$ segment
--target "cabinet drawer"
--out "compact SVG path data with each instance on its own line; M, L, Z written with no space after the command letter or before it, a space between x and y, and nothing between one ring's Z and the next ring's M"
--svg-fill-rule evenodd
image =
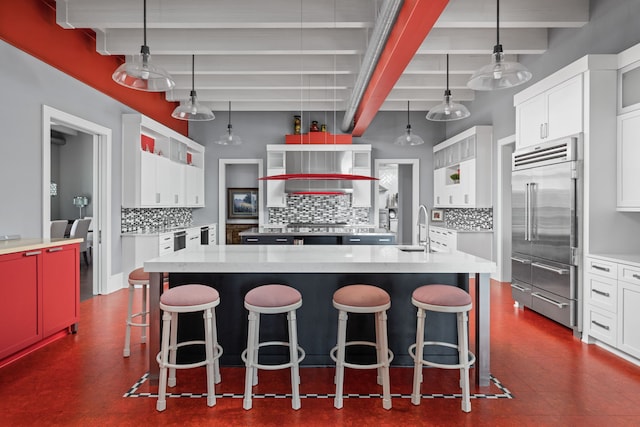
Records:
M612 313L616 313L617 305L617 281L613 279L603 277L591 274L587 274L586 277L589 303L593 306L599 307Z
M589 336L593 337L603 342L612 346L616 346L617 325L616 316L613 314L596 308L590 307L586 314L586 326Z
M617 264L612 262L591 258L586 259L585 273L588 273L610 278L617 279Z
M626 282L635 284L640 285L640 269L623 265L619 265L619 280L622 280Z

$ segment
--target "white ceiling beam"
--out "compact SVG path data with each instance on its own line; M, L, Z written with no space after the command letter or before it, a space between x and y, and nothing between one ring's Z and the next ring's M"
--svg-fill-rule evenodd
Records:
M302 11L299 1L283 0L248 0L223 2L207 0L176 1L172 0L148 0L147 5L147 28L190 28L194 29L237 28L282 28L297 29L301 27L301 20L303 28L372 28L376 15L376 2L369 0L302 0ZM57 0L57 23L66 28L143 28L143 11L142 2L127 0Z
M152 55L165 54L242 54L246 55L285 54L295 55L306 54L332 54L345 55L362 54L366 47L367 35L363 29L302 30L302 36L296 31L273 29L154 29L147 31L147 41ZM143 30L129 29L110 29L96 33L96 50L103 54L137 54L143 41Z
M394 87L387 97L385 101L402 100L406 101L411 100L434 101L438 100L440 101L444 100L444 89L422 89L418 90L412 89L399 89ZM454 100L461 101L470 101L475 99L475 92L471 89L457 89L452 93Z
M405 69L404 74L441 74L445 72L446 68L446 58L445 54L416 54ZM471 74L481 67L491 62L490 54L466 55L450 54L449 59L450 74ZM504 60L511 61L517 61L516 55L512 55L506 54Z
M321 120L326 116L330 117L334 111L339 112L345 110L346 101L342 100L335 104L331 101L323 100L309 101L311 100L304 100L301 105L300 99L291 101L271 100L252 100L232 101L232 113L235 111L289 111L293 114L298 114L313 111L320 112L317 118ZM216 115L216 120L226 121L226 114L228 110L228 100L211 102L201 101L201 104L205 105L213 110ZM234 124L234 131L238 130ZM333 132L330 128L329 131Z
M304 89L308 88L313 89L318 89L322 88L331 89L335 88L340 89L346 89L352 87L356 76L312 75L271 75L267 76L263 75L202 75L196 74L195 79L195 86L197 90L204 89L232 89L245 90L262 89ZM176 75L172 75L176 85L175 89L190 89L192 85L191 75Z
M496 29L461 28L457 29L438 29L434 28L428 35L418 50L416 54L443 54L447 53L454 54L489 54L493 51L493 47L496 43ZM506 53L513 54L540 54L547 50L547 29L529 28L527 29L505 29L500 31L500 39Z
M500 28L540 28L581 27L589 21L589 0L509 0L500 3ZM450 0L447 6L435 24L434 28L495 28L496 22L496 0Z
M336 90L312 89L306 89L302 91L299 89L253 89L247 90L225 89L213 90L205 89L201 90L196 88L198 99L204 101L227 100L256 100L260 99L271 100L285 100L300 101L300 99L330 100L337 99L347 99L350 95L351 91L347 89ZM190 89L174 89L166 93L166 99L170 101L178 101L188 99L189 95Z

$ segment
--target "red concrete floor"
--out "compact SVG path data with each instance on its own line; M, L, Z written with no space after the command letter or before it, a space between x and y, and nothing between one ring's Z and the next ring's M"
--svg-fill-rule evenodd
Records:
M166 412L158 413L155 409L156 399L148 397L123 397L147 370L145 346L139 344L139 331L133 331L131 358L122 358L127 292L123 290L107 296L97 296L81 303L80 333L67 336L5 367L0 370L0 426L58 425L62 426L221 425L243 426L332 425L383 426L387 425L560 426L640 426L640 368L597 347L584 344L573 337L570 331L528 310L520 311L513 307L508 284L492 283L492 340L491 359L492 373L514 398L504 398L505 392L494 385L481 388L472 385L472 393L483 393L503 398L473 398L471 414L460 412L460 398L423 399L421 406L413 406L408 398L394 397L391 411L382 409L380 398L347 398L342 410L333 409L333 398L303 397L300 411L292 411L290 399L254 398L252 411L242 410L242 398L218 397L216 407L207 407L205 398L168 398ZM301 393L333 393L333 368L302 368L301 373ZM422 393L457 393L457 371L427 369ZM372 371L358 371L346 369L345 393L381 393ZM290 393L288 371L262 372L255 393ZM204 369L178 371L178 384L172 393L204 393L206 389ZM222 367L222 382L216 387L216 394L228 393L240 396L243 391L243 368ZM411 393L412 370L408 368L393 368L391 373L392 393L407 396ZM135 393L155 393L157 388L145 381Z

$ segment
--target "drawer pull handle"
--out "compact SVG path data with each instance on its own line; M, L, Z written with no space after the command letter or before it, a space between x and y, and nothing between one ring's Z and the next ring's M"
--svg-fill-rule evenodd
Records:
M610 330L610 327L606 325L600 323L596 321L592 320L592 322L591 323L595 325L608 331Z
M610 269L607 267L603 267L598 265L592 264L592 268L594 268L594 269L606 272L610 272Z
M512 283L511 286L512 288L517 290L521 292L525 292L530 291L530 288L525 288L521 286L514 283Z
M247 238L246 241L249 242L257 242L260 240L257 238Z
M544 264L536 262L535 262L531 264L531 265L542 269L556 273L560 275L565 275L570 273L569 269L558 268Z
M162 249L167 250L172 249L172 247L171 246L167 246Z
M61 247L57 247L55 248L51 248L46 251L49 252L49 253L62 251L64 249Z
M382 242L389 242L392 240L389 238L381 238L377 241Z
M32 252L28 252L24 253L24 256L33 256L41 254L41 251L30 251Z
M527 265L531 264L531 260L517 257L511 257L511 260Z
M563 308L569 304L567 303L560 303L542 295L536 292L532 292L532 296L544 301L557 307L562 309Z
M349 241L352 242L359 242L362 240L358 238L349 238Z
M276 241L279 242L287 242L287 238L276 238Z
M607 297L610 297L610 293L601 291L597 289L592 289L593 292L600 295Z
M636 274L633 274L632 277L636 279L640 280L640 275Z

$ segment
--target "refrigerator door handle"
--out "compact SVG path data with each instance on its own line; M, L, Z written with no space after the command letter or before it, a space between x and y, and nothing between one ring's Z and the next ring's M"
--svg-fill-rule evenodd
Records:
M525 216L524 221L525 219L524 240L527 241L531 241L529 232L530 226L530 207L529 203L530 201L529 197L530 195L529 191L530 185L531 184L527 183L525 185Z
M528 213L529 221L528 219L529 227L528 233L530 242L535 240L535 239L537 228L535 224L536 219L534 217L535 208L534 203L535 197L534 199L535 194L534 194L536 183L532 182L528 184Z
M537 292L533 292L531 295L534 297L544 301L555 306L559 308L563 308L569 305L568 303L560 303L549 298Z
M565 275L570 273L570 270L568 269L559 268L541 263L537 262L533 262L531 265L545 270L557 273L559 275Z
M531 264L531 260L517 257L513 256L512 255L511 260L512 260L526 265Z

